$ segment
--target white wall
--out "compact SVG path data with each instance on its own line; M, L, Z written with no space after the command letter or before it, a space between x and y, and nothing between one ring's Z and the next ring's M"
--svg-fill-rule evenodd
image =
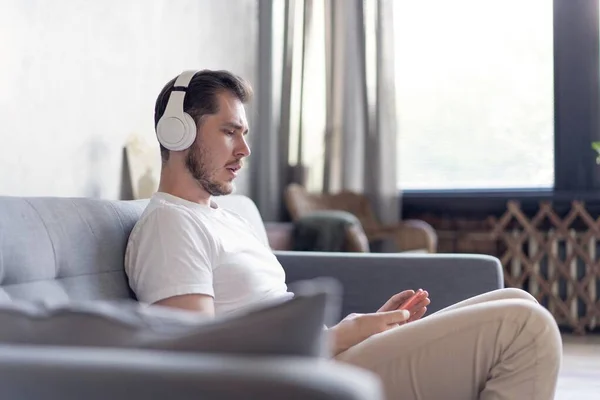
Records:
M121 181L122 149L131 134L139 134L152 146L157 145L154 134L153 113L155 99L163 85L183 69L228 69L241 75L255 85L255 76L258 8L256 0L28 0L0 0L0 195L86 196L118 199ZM243 179L238 185L238 192L247 192L247 180ZM252 104L248 110L250 124L255 119Z

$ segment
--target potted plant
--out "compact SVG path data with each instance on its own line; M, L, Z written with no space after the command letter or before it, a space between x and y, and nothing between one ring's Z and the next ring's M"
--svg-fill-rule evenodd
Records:
M592 142L592 149L596 151L597 154L596 161L597 164L600 164L600 141L594 141L596 142Z

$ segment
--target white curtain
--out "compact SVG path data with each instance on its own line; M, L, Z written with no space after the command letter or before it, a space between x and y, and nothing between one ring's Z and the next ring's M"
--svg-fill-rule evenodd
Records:
M372 201L376 212L383 222L392 223L399 221L400 196L397 180L396 140L397 136L396 115L392 0L334 0L326 2L327 42L327 92L328 96L324 185L324 192L336 192L342 190L351 190L367 194Z
M269 112L263 113L265 131L257 133L263 152L256 162L261 172L254 176L255 197L263 215L276 219L282 215L282 198L286 185L293 181L303 183L312 191L331 193L343 190L352 190L369 196L380 219L387 224L397 222L399 218L399 190L397 186L396 133L396 119L392 0L276 0L270 4L265 0L261 4L269 8L273 38L268 52L261 53L261 63L268 63L269 74L263 74L263 80L269 79L268 84L258 87L271 92Z

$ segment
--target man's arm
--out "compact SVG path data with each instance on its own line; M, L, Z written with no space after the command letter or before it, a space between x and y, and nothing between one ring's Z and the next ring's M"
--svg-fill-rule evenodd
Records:
M201 294L187 294L166 298L152 304L155 305L170 307L190 311L199 312L207 316L214 317L215 312L214 307L214 301L212 296Z
M153 210L138 229L136 237L130 238L125 262L130 285L140 302L201 313L207 316L215 316L212 268L215 253L214 244L203 225L194 220L189 214L171 206Z

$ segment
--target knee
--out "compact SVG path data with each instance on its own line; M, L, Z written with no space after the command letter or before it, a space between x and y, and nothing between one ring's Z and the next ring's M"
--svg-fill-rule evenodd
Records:
M524 290L516 288L506 288L498 290L501 298L506 299L520 299L529 301L538 304L538 301L529 293Z
M507 357L518 354L522 355L517 362L522 363L530 368L534 368L539 379L545 381L544 385L549 384L555 385L562 361L563 354L562 341L557 323L548 310L538 304L520 299L499 301L495 305L500 313L502 321L500 329L495 333L503 342L507 348L513 343L512 351Z
M512 301L506 303L506 313L511 315L521 322L522 330L524 334L529 335L543 348L547 350L547 353L558 360L562 357L562 340L558 326L555 319L549 311L536 302L524 301L520 299Z

